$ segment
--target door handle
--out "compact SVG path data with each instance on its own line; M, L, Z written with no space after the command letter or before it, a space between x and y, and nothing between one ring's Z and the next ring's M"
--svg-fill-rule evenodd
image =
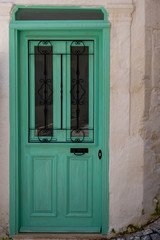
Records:
M98 155L99 159L103 158L102 157L102 152L103 151L99 150Z
M85 155L83 154L88 153L88 148L70 148L70 152L73 153L78 156Z

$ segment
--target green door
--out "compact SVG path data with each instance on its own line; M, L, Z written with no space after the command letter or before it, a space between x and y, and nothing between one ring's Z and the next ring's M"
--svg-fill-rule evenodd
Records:
M102 206L101 165L102 161L99 152L102 147L103 130L102 129L102 105L101 98L102 86L98 71L99 64L98 59L98 43L95 43L94 39L83 36L68 39L62 38L58 38L40 33L39 36L27 39L20 35L20 48L19 57L20 61L19 82L20 86L19 91L19 114L20 124L19 128L20 160L20 218L20 232L100 232L102 225Z

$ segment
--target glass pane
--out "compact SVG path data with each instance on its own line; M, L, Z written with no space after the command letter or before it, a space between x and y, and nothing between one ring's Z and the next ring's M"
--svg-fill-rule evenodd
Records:
M72 137L87 137L88 135L89 121L89 54L89 48L86 46L71 46L71 121Z
M39 46L36 46L35 47L35 130L35 135L38 136L52 136L53 134L53 81L53 66L52 47L48 42L42 41L44 42L40 42ZM40 46L41 45L45 45L46 43L46 46Z
M101 10L93 9L46 9L30 8L24 9L26 8L19 8L15 16L16 20L104 20L104 15L102 11Z

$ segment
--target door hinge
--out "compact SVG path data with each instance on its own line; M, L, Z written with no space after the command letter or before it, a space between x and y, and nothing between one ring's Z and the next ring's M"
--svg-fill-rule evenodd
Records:
M99 159L103 158L102 157L102 152L103 151L99 150L98 155Z

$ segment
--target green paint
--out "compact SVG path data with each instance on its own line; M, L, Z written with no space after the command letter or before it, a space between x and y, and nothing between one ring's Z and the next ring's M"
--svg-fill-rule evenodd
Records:
M105 20L100 22L92 21L45 21L45 23L41 21L15 21L15 13L20 6L16 6L12 13L12 19L10 25L10 236L19 232L99 232L102 226L102 233L107 235L108 227L108 184L109 130L109 24L107 20L107 14L105 10L101 8L105 16ZM94 108L95 139L95 143L90 145L86 143L78 144L78 147L88 147L90 152L82 157L76 157L69 153L70 147L77 147L76 143L36 144L27 142L28 136L28 93L28 73L27 69L28 61L27 49L28 39L47 39L52 39L62 40L69 39L84 39L88 45L87 40L93 40L95 45L94 72L94 86L95 96L93 104ZM70 96L66 94L66 104L64 108L64 113L70 112L69 108ZM97 158L98 149L102 149L103 156L101 161ZM57 123L59 114L58 109L58 105L54 105L57 112ZM69 59L66 58L66 68L69 69ZM34 107L31 114L34 122ZM69 91L69 82L65 86ZM89 113L92 117L92 106ZM69 70L66 75L69 80ZM90 93L93 87L90 83ZM90 65L90 73L93 66ZM92 124L92 120L90 116L90 124ZM59 139L65 136L59 135ZM54 9L56 7L46 7ZM66 114L69 119L70 114Z

